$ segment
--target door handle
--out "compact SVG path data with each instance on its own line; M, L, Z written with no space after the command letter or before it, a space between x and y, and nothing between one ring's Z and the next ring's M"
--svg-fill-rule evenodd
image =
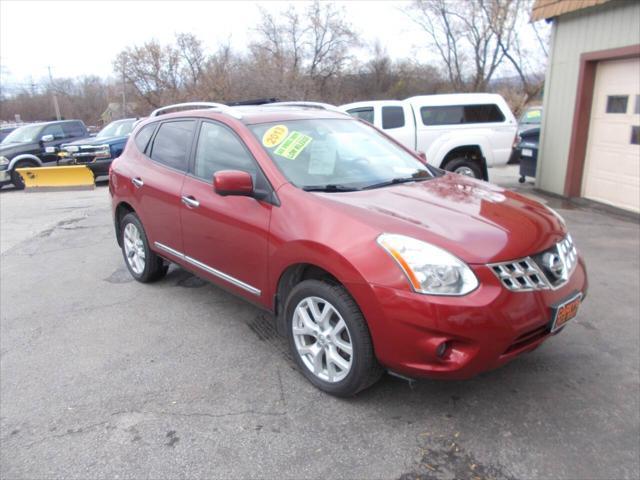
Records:
M200 202L195 199L194 197L190 196L182 196L181 199L182 203L191 208L195 208L199 207Z
M138 177L136 177L131 180L131 181L136 188L139 188L143 186L144 184L144 182Z

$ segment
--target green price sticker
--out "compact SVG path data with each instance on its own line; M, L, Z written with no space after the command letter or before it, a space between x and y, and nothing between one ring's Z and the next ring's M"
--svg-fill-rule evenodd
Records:
M300 132L292 131L287 137L277 148L274 153L294 161L300 153L307 147L312 140L312 138Z

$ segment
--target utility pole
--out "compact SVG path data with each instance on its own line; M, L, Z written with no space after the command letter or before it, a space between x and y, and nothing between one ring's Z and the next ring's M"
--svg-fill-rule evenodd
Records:
M51 70L51 66L47 66L48 70L50 82L50 86L52 93L54 106L57 120L61 120L61 116L58 102L57 98L53 84L53 80Z
M123 59L122 66L122 118L126 118L127 115L126 110L126 93L125 72L125 63Z

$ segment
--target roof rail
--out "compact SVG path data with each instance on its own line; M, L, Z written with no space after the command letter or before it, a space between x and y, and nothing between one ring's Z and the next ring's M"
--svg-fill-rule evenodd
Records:
M185 103L182 103L170 105L156 109L148 117L155 117L164 113L169 110L172 110L178 108L191 108L196 109L200 108L204 109L211 108L230 115L240 120L243 116L237 111L226 105L220 103L208 102L189 102Z
M266 107L271 106L282 106L301 107L321 109L342 113L346 113L337 107L333 105L327 103L307 101L284 101L282 102L275 102L263 105L261 105Z

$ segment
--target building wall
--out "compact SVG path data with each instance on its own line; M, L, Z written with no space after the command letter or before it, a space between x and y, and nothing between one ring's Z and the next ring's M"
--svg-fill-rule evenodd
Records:
M571 135L581 53L640 44L640 2L621 0L586 10L564 15L555 19L552 31L552 48L547 71L543 104L544 110L536 184L540 189L562 195L564 191L565 178Z

